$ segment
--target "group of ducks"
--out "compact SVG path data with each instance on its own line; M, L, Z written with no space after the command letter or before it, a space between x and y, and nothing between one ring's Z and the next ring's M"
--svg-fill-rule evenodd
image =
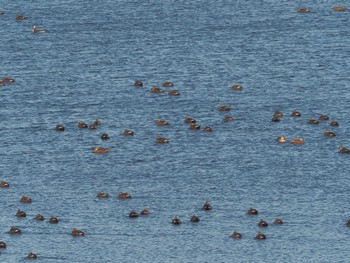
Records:
M3 77L0 81L0 87L7 85L5 84L10 84L15 82L16 81L12 78L8 77Z
M73 237L80 237L86 235L83 231L76 228L72 228L74 229L70 232ZM9 234L14 235L19 235L23 232L22 231L19 227L12 226L8 232ZM28 204L32 203L32 198L28 196L22 196L19 201L22 203ZM26 212L22 210L18 209L15 215L16 217L21 218L26 218L27 216ZM59 219L55 216L51 216L49 220L50 225L51 224L57 224L59 223ZM45 217L41 214L37 214L34 218L34 220L39 221L44 221ZM9 188L10 184L9 183L5 181L1 181L0 184L0 188ZM31 252L27 255L28 260L29 259L37 259L37 255L35 253ZM1 250L2 249L6 249L7 245L6 242L0 240L0 252Z
M22 14L17 14L15 19L17 19L15 20L19 22L22 21L29 19L27 18L29 17ZM47 31L43 29L38 29L36 25L34 25L36 24L32 25L32 32L35 33L44 33ZM0 10L0 16L4 15L5 14L4 12Z
M333 6L333 11L346 11L347 9L346 7L342 6ZM297 12L302 13L309 13L311 12L310 9L306 8L297 8L297 10L296 8Z

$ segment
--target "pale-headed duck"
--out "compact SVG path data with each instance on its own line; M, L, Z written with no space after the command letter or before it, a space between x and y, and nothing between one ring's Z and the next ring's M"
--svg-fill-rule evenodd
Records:
M304 139L302 138L296 138L294 139L293 139L289 142L292 144L304 144Z
M336 135L334 132L330 131L325 131L324 134L324 136L329 137L335 137Z
M236 231L232 233L231 236L231 237L235 239L239 239L242 238L242 234L238 232L237 233Z
M108 193L98 192L97 197L100 198L109 198L109 194Z
M310 119L309 121L308 119L308 124L313 124L314 125L319 124L319 121L314 119Z
M110 139L109 135L107 133L103 133L101 136L102 141L103 140L107 140Z
M37 259L37 255L34 253L30 252L27 256L28 259Z
M174 85L172 82L166 81L167 82L163 82L162 85L164 87L173 87Z
M219 111L230 111L231 109L231 107L226 105L221 105L217 107Z
M253 208L250 208L247 212L247 214L252 215L258 215L258 210Z
M129 217L131 218L135 218L139 217L138 213L134 210L133 210L129 213Z
M9 188L10 186L10 184L9 183L5 181L1 181L0 184L0 188Z
M63 125L61 124L57 124L55 130L58 131L64 131L65 129Z
M188 124L192 124L197 122L196 121L195 119L190 117L186 117L184 120L184 123Z
M310 10L306 8L297 8L296 11L300 13L310 13Z
M339 145L339 152L342 153L350 154L350 150L345 147L341 145L340 147Z
M171 96L180 96L180 92L177 90L170 90L169 92L168 90L168 95Z
M334 6L333 9L335 11L343 11L347 10L346 7L342 6Z
M282 219L278 218L277 217L274 221L274 224L283 224L283 223Z
M25 212L21 210L17 210L16 215L16 217L26 217L26 213Z
M37 214L34 219L37 221L44 221L45 219L43 215L39 214Z
M152 92L150 93L163 93L164 91L164 90L158 87L154 86L153 86L150 91Z
M75 228L74 227L71 233L72 236L76 237L80 236L84 236L85 234L83 231Z
M200 222L200 218L197 216L193 215L190 220L192 222Z
M108 153L111 151L107 148L99 147L93 147L92 150L92 152L98 154L103 154Z
M21 230L17 227L11 227L9 231L10 234L21 234Z
M32 198L27 196L22 196L20 200L20 202L25 203L32 203Z
M134 136L134 132L131 130L125 129L123 133L124 136Z
M136 80L133 85L136 87L143 87L143 85L144 85L142 81L138 80Z
M157 126L165 126L169 125L169 122L165 120L156 119L156 121L155 121Z
M164 137L157 136L156 138L156 142L160 144L164 144L169 143L169 139L168 139Z
M172 221L172 224L177 225L181 224L181 222L180 217L179 219L176 215L175 217Z
M150 210L148 208L144 208L141 212L140 214L144 216L146 216L150 214Z
M280 136L277 138L277 142L281 143L285 143L287 141L285 136Z
M49 223L54 224L58 224L59 221L57 217L53 216L51 216L50 220L49 218Z
M265 240L266 238L266 237L263 233L259 232L258 232L255 238L255 239L260 240Z
M258 224L259 227L267 227L268 225L268 224L265 220L261 219Z
M33 33L44 33L47 31L43 29L37 29L37 27L38 26L34 25L32 27L33 31L32 29Z
M133 197L129 194L124 192L120 192L118 195L119 198L122 199L130 199Z
M243 88L242 85L236 85L238 84L231 86L231 89L237 91L242 91Z

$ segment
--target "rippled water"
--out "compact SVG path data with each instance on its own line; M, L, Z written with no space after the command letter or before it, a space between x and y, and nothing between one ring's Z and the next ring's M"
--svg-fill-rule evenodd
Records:
M349 11L333 12L332 7L347 2L319 1L313 3L269 0L259 1L128 1L66 0L1 2L0 9L5 12L0 18L0 77L7 76L14 78L17 82L0 88L1 148L0 179L11 184L9 189L0 189L0 240L7 242L7 248L0 251L0 262L22 262L30 251L37 253L39 262L344 262L350 258L350 231L345 225L349 217L349 156L337 153L339 145L350 147L349 130L349 78L350 46ZM149 93L152 85L160 86L165 81L172 81L181 93L180 97ZM195 118L200 125L213 127L213 133L189 130L183 120L188 116ZM316 125L307 124L308 119L316 119L324 113L341 124L336 128L330 127L328 120ZM78 121L93 122L98 117L103 123L96 131L77 129ZM304 137L305 145L277 144L276 138L283 135L288 139ZM151 216L131 219L127 216L131 210L141 211L145 207L150 207ZM112 151L105 155L94 155L90 149L95 146L108 147ZM33 23L49 31L44 34L33 34L30 29ZM70 234L73 228L82 229L86 236L74 239ZM273 113L278 110L285 114L279 123L271 122ZM156 136L164 136L170 139L170 144L160 145L155 142ZM11 226L20 227L23 233L18 236L7 234ZM33 197L33 204L23 204L18 201L22 195ZM128 192L134 197L130 200L119 200L118 192ZM264 232L268 238L262 242L253 239L258 231ZM157 127L154 119L167 119L170 126ZM249 207L257 208L260 214L256 217L245 214ZM262 230L256 225L262 217L271 225ZM232 112L219 112L216 107L223 104L231 106ZM198 225L188 222L193 213L202 218ZM124 128L135 130L135 137L123 137ZM171 220L176 214L184 222L179 226L172 225ZM214 209L208 212L200 210L207 199ZM298 6L311 8L310 14L296 13ZM109 193L111 198L103 200L95 196L100 191ZM15 16L19 13L29 16L27 20L16 23ZM337 136L330 139L322 135L325 130L333 130ZM17 209L25 210L27 217L22 219L15 217ZM48 223L49 216L57 216L60 221L56 226ZM39 212L47 218L43 223L32 220ZM244 238L236 240L230 237L233 231L241 232ZM143 80L145 87L136 89L133 84L136 79ZM58 122L67 128L62 134L54 130ZM242 84L243 91L231 91L232 84ZM290 117L292 110L299 110L303 115L299 118ZM231 114L237 120L225 123L222 117ZM272 225L276 217L283 218L284 225ZM105 131L111 139L103 142L99 136Z

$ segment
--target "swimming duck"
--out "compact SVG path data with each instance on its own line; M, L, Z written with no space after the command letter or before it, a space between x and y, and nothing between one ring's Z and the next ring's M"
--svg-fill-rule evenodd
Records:
M184 123L191 124L196 123L196 120L192 118L188 117L187 116L184 120Z
M346 225L348 226L346 227L350 227L350 220L348 220Z
M310 13L310 10L306 8L297 8L297 12L302 13Z
M133 210L129 213L129 217L131 218L135 218L139 217L138 213L134 210Z
M302 138L296 138L294 139L293 139L289 142L292 144L304 144L304 139Z
M163 93L164 91L164 90L158 87L154 86L153 86L150 91L152 92L150 93Z
M206 210L207 211L212 210L212 207L208 201L206 201L202 208L202 210Z
M109 152L111 151L107 148L97 147L93 147L92 150L93 153L100 154L104 154Z
M189 127L189 129L194 130L199 130L200 129L200 125L199 125L195 123L191 124Z
M293 111L291 115L293 117L301 117L301 113L298 111Z
M28 260L29 259L37 259L37 255L31 252L27 255Z
M334 132L330 131L325 131L324 134L324 136L329 137L335 137L336 135Z
M0 16L4 15L4 12L0 10Z
M20 200L20 202L25 203L32 203L32 198L27 196L22 196Z
M343 146L339 146L339 152L342 153L350 154L350 150Z
M254 209L255 208L250 208L247 212L247 214L252 215L258 215L258 210Z
M235 233L234 231L231 235L231 237L237 239L242 238L242 237L241 233L235 231Z
M41 29L37 29L37 26L35 25L32 26L33 32L34 33L45 33L46 31L47 30Z
M274 224L283 224L283 221L279 218L277 218L274 220Z
M96 119L93 124L97 126L102 124L101 120L97 119Z
M172 221L172 224L177 225L181 224L181 220L176 216L175 217Z
M5 83L2 81L0 81L0 87L3 86L5 86Z
M28 17L21 14L17 14L16 16L16 20L19 21L21 21L27 19Z
M10 234L21 234L21 230L19 228L15 227L11 227L9 231Z
M124 136L134 136L134 132L131 130L125 129L123 133Z
M194 215L193 215L190 220L192 222L200 222L200 218Z
M102 141L103 140L107 140L110 139L109 135L107 133L103 133L101 136Z
M342 6L334 6L333 9L335 11L345 11L346 9L346 7Z
M258 232L255 238L256 239L261 240L265 240L266 238L266 237L263 233L259 232Z
M144 208L141 212L140 214L144 216L146 216L150 214L150 210L148 208Z
M59 221L57 217L52 216L49 220L49 223L54 224L58 224Z
M39 214L37 214L34 219L37 221L44 221L45 219L43 215Z
M308 119L308 124L315 124L313 125L318 124L319 124L319 121L314 119L310 119L309 121Z
M17 210L16 215L16 217L26 217L26 213L25 212L21 210Z
M320 115L319 120L329 120L329 117L326 115Z
M83 231L75 228L74 227L71 233L71 235L76 237L79 236L84 236L85 234Z
M122 199L129 199L133 197L129 194L124 192L120 192L118 195L119 198Z
M234 85L230 87L232 88L231 89L236 91L240 91L244 88L240 85Z
M158 119L155 121L157 126L165 126L169 125L169 122L165 120L162 120Z
M97 197L100 198L109 198L109 194L107 193L98 192Z
M84 121L79 121L77 127L80 128L84 128L82 129L88 128L88 125L83 122Z
M268 224L265 220L261 219L258 224L259 227L267 227L268 225Z
M0 249L5 249L7 246L5 242L1 241L0 242Z
M275 116L274 116L271 121L274 122L280 122L280 118Z
M157 136L156 141L157 143L164 144L169 143L169 140L168 139L163 137Z
M138 80L136 80L133 85L136 87L143 87L143 85L144 85L142 81Z
M93 130L97 129L97 126L94 124L90 124L88 127L88 128Z
M163 82L162 86L165 87L172 87L175 85L171 82L167 81L165 82Z
M65 129L63 125L59 124L57 124L55 130L58 131L64 131Z
M9 77L3 77L2 82L7 83L14 83L15 81L15 80Z
M205 132L212 132L213 131L211 127L207 126L202 130Z
M9 188L9 186L10 186L8 182L2 181L0 183L0 188Z
M220 105L219 107L218 105L218 110L221 111L230 111L231 109L231 107L226 105Z
M334 120L330 122L330 126L334 127L338 127L339 125L337 121Z
M283 113L279 111L276 111L273 115L273 117L278 117L279 118L283 117Z
M169 92L168 90L168 95L171 96L180 96L180 92L177 90L170 90Z
M277 138L277 142L281 143L285 143L287 141L285 137L286 136L280 136Z
M227 115L223 118L224 122L230 122L234 120L232 116Z

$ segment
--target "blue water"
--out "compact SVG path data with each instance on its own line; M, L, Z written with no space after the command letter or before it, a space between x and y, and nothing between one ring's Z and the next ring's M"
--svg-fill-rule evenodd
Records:
M30 251L38 255L38 262L320 262L346 262L350 257L350 230L345 224L350 218L349 174L350 156L338 154L339 144L350 148L349 129L350 12L332 12L332 6L348 4L329 0L309 2L281 0L247 1L156 1L94 0L10 1L0 0L0 10L5 12L0 18L0 77L9 76L17 82L0 88L0 141L0 181L9 181L10 189L0 189L0 241L7 242L7 248L0 251L0 262L23 262ZM150 93L151 85L161 86L164 81L172 81L181 94L177 97ZM212 133L190 130L184 122L184 117L194 117L202 127L213 127ZM330 127L328 120L316 125L307 124L308 119L317 119L322 113L339 122L339 128ZM283 135L290 139L301 137L305 138L305 145L277 144L276 138ZM103 123L97 130L77 129L78 120L91 124L98 117ZM131 210L141 211L146 206L152 211L150 216L131 219L127 216ZM104 155L93 154L90 148L95 146L106 147L112 151ZM34 23L48 31L44 34L32 34L31 27ZM85 231L85 237L74 238L70 234L74 227ZM279 123L271 122L273 113L278 110L285 114ZM21 228L22 234L16 237L7 233L12 225ZM155 143L156 136L166 136L171 143L162 145ZM118 192L128 192L134 197L129 200L118 200ZM155 119L169 120L170 126L156 127ZM253 239L259 230L264 232L268 239L260 241ZM219 112L216 107L224 104L232 107L231 112ZM249 216L245 213L251 207L259 209L259 216ZM96 194L100 191L110 193L110 199L97 199ZM18 201L24 195L32 197L32 204L23 204ZM27 20L16 23L15 16L19 13L29 16ZM325 130L333 130L337 136L330 139L322 135ZM265 219L270 225L264 230L257 226L260 219ZM123 137L123 129L133 129L135 137ZM307 7L312 11L308 14L296 13L297 7ZM205 200L213 205L212 211L201 211ZM28 217L20 219L14 215L18 209L24 210ZM175 215L184 222L178 227L170 224ZM47 218L43 223L32 220L39 212ZM239 241L230 237L233 231L241 232L243 236ZM196 224L188 222L193 213L202 219ZM51 215L60 218L57 225L48 224ZM232 84L242 84L243 91L230 90ZM299 110L302 115L299 119L290 116L292 110ZM144 88L133 87L134 80L144 81ZM67 129L61 133L54 130L59 122ZM224 123L223 116L232 115L236 121ZM283 218L284 225L273 225L275 217ZM99 136L105 131L111 139L103 142Z

